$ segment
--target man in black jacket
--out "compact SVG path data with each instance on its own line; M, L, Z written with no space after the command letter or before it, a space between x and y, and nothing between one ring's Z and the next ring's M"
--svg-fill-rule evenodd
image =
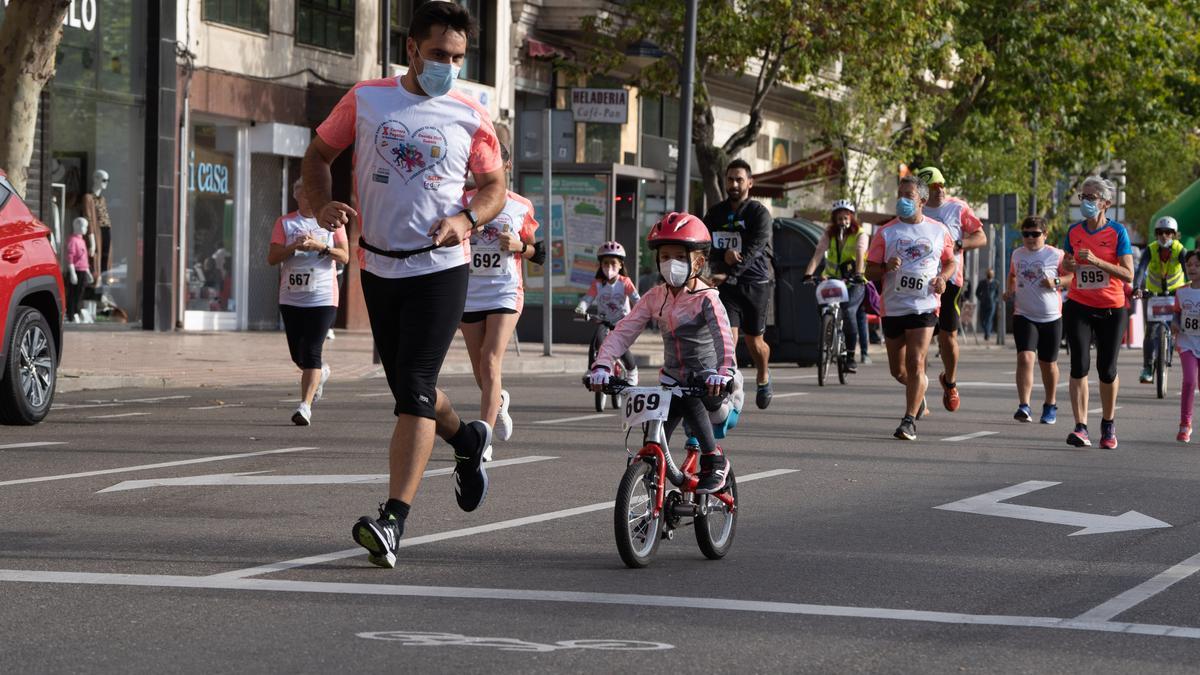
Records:
M725 175L727 199L711 207L702 219L712 234L712 253L709 258L714 281L719 284L720 297L729 317L735 343L740 329L757 370L757 407L763 410L769 405L772 395L768 366L770 349L764 338L768 308L773 289L772 218L768 210L759 201L748 199L753 180L749 163L736 158L727 167Z

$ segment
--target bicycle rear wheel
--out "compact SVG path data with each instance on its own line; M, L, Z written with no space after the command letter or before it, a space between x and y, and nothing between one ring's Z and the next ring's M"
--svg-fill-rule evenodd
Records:
M697 495L698 498L708 499L709 514L695 517L694 527L697 543L701 551L707 558L715 560L724 557L731 548L736 529L737 513L737 489L734 471L729 470L726 489L733 498L734 506L733 510L713 495Z
M839 383L845 386L847 373L847 365L845 353L845 338L840 325L840 321L835 320L835 333L834 346L833 350L837 365L837 372Z
M1157 398L1161 399L1165 398L1168 385L1168 375L1166 366L1170 347L1169 340L1169 331L1166 326L1162 326L1159 331L1159 347L1157 356L1155 360L1155 371L1156 390Z
M657 518L653 513L658 488L654 468L648 461L636 460L626 470L619 485L614 507L614 533L619 554L625 565L631 568L643 568L647 566L659 545L662 521L661 513Z
M830 363L833 346L834 333L833 335L834 325L832 314L824 313L821 319L821 326L819 352L817 365L818 371L818 382L819 386L824 386Z

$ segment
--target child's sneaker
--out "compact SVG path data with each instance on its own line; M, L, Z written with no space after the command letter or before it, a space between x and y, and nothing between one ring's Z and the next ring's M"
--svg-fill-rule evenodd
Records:
M1039 423L1052 425L1056 423L1057 406L1054 404L1043 404L1043 411Z
M1013 417L1017 422L1028 423L1032 422L1032 413L1029 405L1024 403L1019 404L1018 408Z
M709 494L718 492L725 487L729 468L729 462L719 450L715 453L703 454L700 459L700 471L697 477L698 481L695 491L696 494Z
M1067 444L1076 447L1091 447L1091 443L1086 426L1082 424L1077 424L1075 430L1069 434L1066 440Z
M1115 425L1114 421L1102 421L1102 437L1100 443L1101 449L1114 449L1118 447L1118 441L1115 432Z
M1177 441L1183 443L1190 443L1190 439L1192 428L1190 424L1181 424L1177 437Z

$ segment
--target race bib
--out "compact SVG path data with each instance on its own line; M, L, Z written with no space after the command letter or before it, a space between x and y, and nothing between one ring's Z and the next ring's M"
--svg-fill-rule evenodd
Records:
M315 286L313 282L315 274L315 268L294 268L287 273L286 284L288 291L295 292L301 292L306 293L315 291Z
M1090 265L1080 265L1077 270L1076 288L1083 290L1093 290L1106 288L1109 284L1109 276L1107 272L1097 267Z
M497 246L493 247L473 247L471 252L472 260L471 273L486 276L497 276L505 274L507 270L506 264L510 256L501 252Z
M713 248L735 250L740 252L742 245L741 233L735 232L713 232Z
M917 297L922 297L930 294L929 284L933 277L933 274L900 269L897 271L896 292L902 295Z
M1173 319L1174 311L1174 298L1161 296L1149 297L1147 305L1147 321L1163 323L1168 323Z
M642 387L638 388L626 388L623 393L625 398L624 413L624 423L630 427L654 420L665 421L668 417L671 400L671 393L659 387Z
M1181 328L1184 333L1191 336L1200 336L1200 311L1181 314Z

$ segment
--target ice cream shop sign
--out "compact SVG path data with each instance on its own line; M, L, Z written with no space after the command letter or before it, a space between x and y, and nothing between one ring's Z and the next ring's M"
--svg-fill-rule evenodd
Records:
M604 89L576 88L571 90L571 99L574 121L578 122L626 124L628 115L628 91L624 89Z

